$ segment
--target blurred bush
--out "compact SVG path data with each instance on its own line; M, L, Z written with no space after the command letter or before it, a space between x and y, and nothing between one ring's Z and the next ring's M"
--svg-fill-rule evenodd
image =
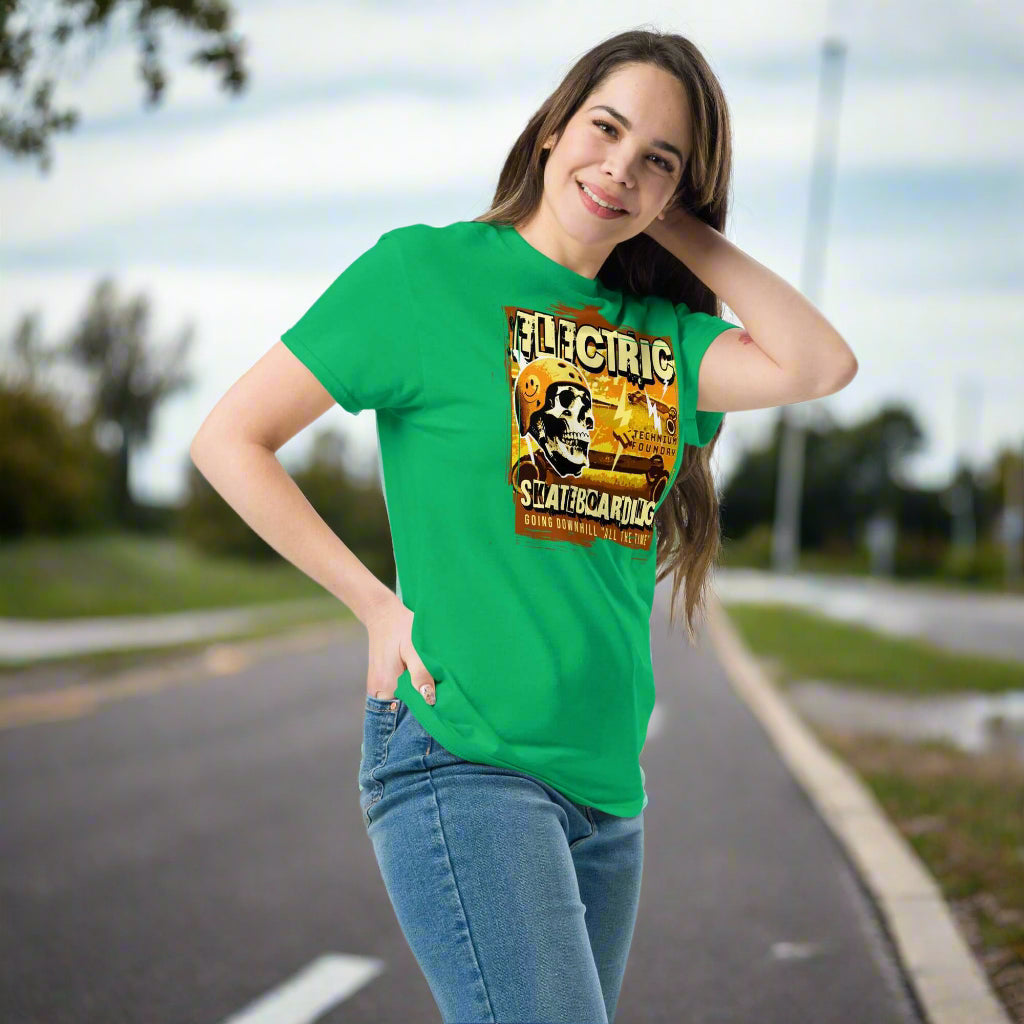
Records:
M112 482L114 467L110 456L95 443L92 421L75 424L68 421L60 398L19 383L0 379L0 538L10 539L32 534L55 534L106 529L113 517Z

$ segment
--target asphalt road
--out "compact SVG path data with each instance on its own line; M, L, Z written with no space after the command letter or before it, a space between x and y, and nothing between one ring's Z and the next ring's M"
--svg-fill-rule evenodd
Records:
M90 705L82 716L0 730L0 807L4 852L0 862L0 1018L7 1024L312 1024L437 1024L439 1014L394 916L361 820L357 788L366 659L365 634L359 627L317 651L277 654L229 673ZM841 849L724 675L707 640L694 652L682 632L668 638L662 585L651 637L660 694L643 759L649 796L643 890L635 936L616 1019L621 1024L902 1024L920 1021L876 913ZM253 1003L323 956L371 958L349 961L348 993L320 1015L298 1016L298 991L254 1012Z

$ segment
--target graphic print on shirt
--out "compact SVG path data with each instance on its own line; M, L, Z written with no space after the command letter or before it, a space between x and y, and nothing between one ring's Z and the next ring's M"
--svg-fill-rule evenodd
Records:
M511 449L508 478L516 506L515 533L544 540L569 541L589 546L597 537L635 548L650 549L655 509L675 473L679 452L679 393L675 359L670 339L639 334L626 326L610 324L592 307L552 312L505 306L508 335L506 351Z

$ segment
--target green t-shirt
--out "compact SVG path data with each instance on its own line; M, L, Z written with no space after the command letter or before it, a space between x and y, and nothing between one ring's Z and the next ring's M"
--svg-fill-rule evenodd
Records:
M398 678L396 695L437 742L462 759L514 769L540 779L576 802L619 816L635 816L648 804L640 756L655 698L649 629L656 580L654 512L671 487L681 462L681 442L702 447L712 438L724 413L696 410L698 367L714 337L735 324L659 297L625 294L575 272L535 249L512 226L462 220L443 227L417 224L390 230L345 269L281 339L349 413L375 408L380 464L402 602L413 612L412 644L437 683L434 707L413 689L408 669Z

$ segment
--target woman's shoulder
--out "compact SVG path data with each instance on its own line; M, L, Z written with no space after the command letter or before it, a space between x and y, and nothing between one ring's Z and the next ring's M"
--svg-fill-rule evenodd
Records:
M468 237L484 235L493 231L493 224L477 221L456 221L445 225L432 225L424 223L417 223L396 227L384 233L383 237L389 237L402 244L413 245L434 245L460 241Z
M494 224L477 221L457 221L439 226L422 223L411 224L392 229L381 236L397 246L407 262L429 267L435 261L443 258L449 266L452 261L476 260L494 241Z

